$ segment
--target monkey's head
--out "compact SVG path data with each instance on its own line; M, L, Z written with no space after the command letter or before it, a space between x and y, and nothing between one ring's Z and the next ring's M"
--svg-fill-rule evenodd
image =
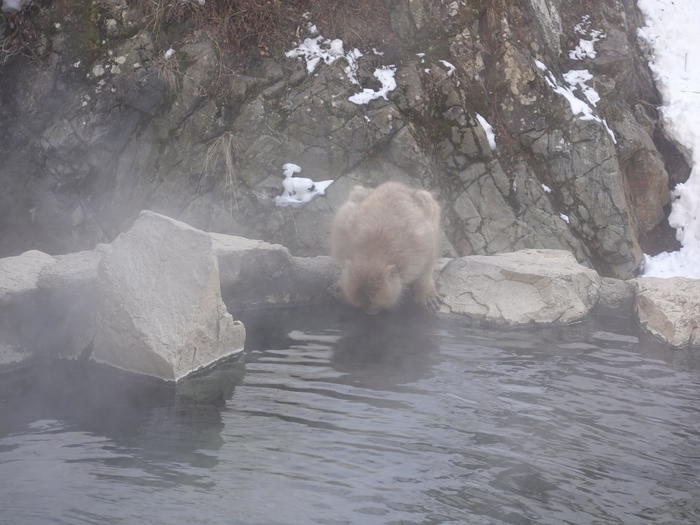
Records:
M344 297L348 303L372 315L384 310L391 309L399 301L402 291L402 283L397 266L364 259L358 258L349 260L342 271L339 284Z

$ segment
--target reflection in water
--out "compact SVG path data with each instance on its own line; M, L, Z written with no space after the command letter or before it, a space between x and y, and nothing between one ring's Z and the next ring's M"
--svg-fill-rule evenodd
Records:
M692 523L700 521L700 372L692 352L668 352L624 327L600 321L534 331L478 328L406 313L365 318L347 310L299 310L247 314L246 374L240 364L195 381L179 392L150 385L127 388L111 374L96 376L88 383L79 368L49 371L54 381L0 401L0 517L14 523L383 523ZM218 393L225 396L225 404L192 404L191 399L212 401Z
M385 389L431 377L433 373L432 369L437 360L439 341L435 336L436 319L428 316L418 315L407 318L392 318L390 313L385 315L362 316L352 319L344 326L343 335L332 345L333 351L330 364L336 371L348 374L356 384L369 388Z

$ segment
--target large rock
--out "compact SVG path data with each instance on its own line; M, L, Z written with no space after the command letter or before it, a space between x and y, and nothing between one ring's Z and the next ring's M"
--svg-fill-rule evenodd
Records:
M132 372L153 376L169 381L181 379L191 373L242 351L245 335L243 324L233 320L221 298L218 265L209 235L185 224L155 213L146 211L141 213L133 227L114 241L100 263L96 285L98 296L95 321L95 335L91 357L95 361Z
M612 315L618 317L632 318L635 292L635 287L632 281L625 281L613 278L603 277L601 283L599 298L596 308L596 314L603 316L607 316Z
M640 325L649 333L675 347L700 346L700 280L681 278L664 279L660 278L641 278L635 280L636 289L636 300L635 307Z
M53 257L45 253L35 250L31 250L17 256L0 259L0 305L7 304L11 301L36 290L39 277L43 269L55 262Z
M337 267L329 257L292 257L285 246L237 236L210 233L214 250L219 262L222 293L228 305L234 309L316 304L330 301L332 297L330 290L337 277Z
M26 367L31 362L33 357L32 353L11 343L0 340L0 375L17 369Z
M34 335L45 330L44 320L38 309L38 285L42 271L54 264L55 260L52 256L36 250L32 250L17 256L0 259L0 371L16 369L28 365L34 358Z
M32 348L44 356L75 359L90 351L95 332L95 306L99 300L96 285L99 264L104 253L109 249L109 245L100 245L94 250L56 256L54 264L46 267L39 276L36 312L41 312L41 329L33 331L30 339Z
M597 302L601 281L596 271L580 266L569 252L558 250L523 250L492 256L468 256L452 260L442 271L438 280L439 291L444 295L443 312L457 314L491 322L516 325L575 322L586 316Z

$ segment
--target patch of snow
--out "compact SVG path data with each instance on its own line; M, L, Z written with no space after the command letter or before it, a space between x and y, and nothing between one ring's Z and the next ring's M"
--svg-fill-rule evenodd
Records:
M309 23L308 31L311 36L307 38L295 48L286 52L285 56L289 58L300 58L305 60L308 74L314 73L321 62L329 65L341 58L345 58L348 64L345 69L346 75L353 84L359 84L357 77L357 71L358 67L357 60L364 55L356 48L345 53L343 41L339 39L330 40L322 36L315 25Z
M585 70L572 70L564 74L563 77L572 91L579 89L589 102L589 103L595 107L600 100L600 96L595 90L586 83L593 79L593 75L589 71L584 69Z
M575 25L574 28L575 32L580 35L589 37L588 39L584 38L580 39L578 44L575 49L569 51L568 55L571 60L583 60L587 58L591 59L596 58L597 54L595 50L595 44L599 41L605 38L606 35L601 31L589 28L591 24L590 15L585 15L580 23Z
M443 60L439 60L440 63L447 68L448 72L447 73L448 77L452 75L456 69L454 65L447 61Z
M79 68L81 64L81 60L76 61L78 62L73 63L73 67L75 68Z
M476 112L476 117L479 123L484 130L491 150L496 150L497 144L496 146L496 141L495 134L493 128L487 120L480 114Z
M569 52L569 58L573 60L583 60L587 58L594 59L597 55L594 44L603 39L604 35L601 31L592 31L590 35L592 38L589 40L582 38L574 49Z
M395 74L396 70L396 66L392 65L379 67L374 72L374 76L378 79L381 84L381 88L376 91L372 89L366 88L361 92L347 98L352 102L359 105L368 103L373 100L380 98L388 99L387 94L396 88Z
M560 213L559 216L562 220L568 224L570 224L570 218L566 215L562 213Z
M373 54L377 55L378 56L382 56L386 53L378 51L377 49L373 47L372 50Z
M663 252L655 256L644 255L644 269L643 276L648 277L670 278L675 277L684 277L696 279L700 279L700 265L698 264L697 253L695 253L695 258L690 256L691 251L683 248L679 251L675 252Z
M164 52L164 56L165 60L169 60L175 53L175 51L171 46L169 49Z
M590 120L596 121L604 127L614 143L617 143L616 137L605 120L595 114L592 107L586 102L576 97L570 88L559 85L555 77L547 67L540 60L535 60L536 67L545 73L545 79L552 89L558 94L566 99L570 106L572 113L580 119L585 121Z
M282 167L284 176L287 178L292 177L295 173L299 173L303 170L302 169L301 167L293 163L285 163Z
M689 179L684 183L677 185L673 191L674 200L668 223L676 229L676 237L683 246L679 251L646 258L644 276L666 277L681 276L700 279L700 32L700 3L696 0L639 0L638 5L645 17L646 26L639 30L639 35L650 47L653 55L649 63L664 103L660 109L665 129L676 143L680 145L692 167Z
M585 34L587 30L590 25L591 18L589 14L582 16L581 22L577 24L574 26L574 30L579 34Z
M282 166L284 175L283 186L284 190L283 193L275 198L275 205L282 207L297 207L309 202L319 195L324 195L328 186L335 181L329 180L315 182L312 179L300 177L294 177L294 174L302 172L302 168L294 163L286 163Z
M547 193L551 193L552 191L552 189L548 186L544 184L541 184L541 186L544 192Z
M4 0L2 3L2 12L10 12L19 11L30 4L32 0Z
M360 52L356 47L345 55L348 65L344 69L346 75L349 80L354 84L359 85L359 81L357 77L358 65L358 59L364 55Z
M93 76L98 77L99 77L105 74L105 69L102 65L98 64L93 67L92 72Z

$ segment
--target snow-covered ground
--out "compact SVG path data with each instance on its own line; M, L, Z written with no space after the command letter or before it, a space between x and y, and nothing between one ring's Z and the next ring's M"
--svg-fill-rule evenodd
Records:
M700 0L637 0L648 24L640 30L640 37L649 43L653 53L650 65L663 99L662 116L664 125L671 136L684 149L693 166L690 178L675 188L672 212L669 218L669 224L677 230L676 236L683 246L679 252L663 253L654 257L646 257L645 276L667 277L680 276L700 278Z

